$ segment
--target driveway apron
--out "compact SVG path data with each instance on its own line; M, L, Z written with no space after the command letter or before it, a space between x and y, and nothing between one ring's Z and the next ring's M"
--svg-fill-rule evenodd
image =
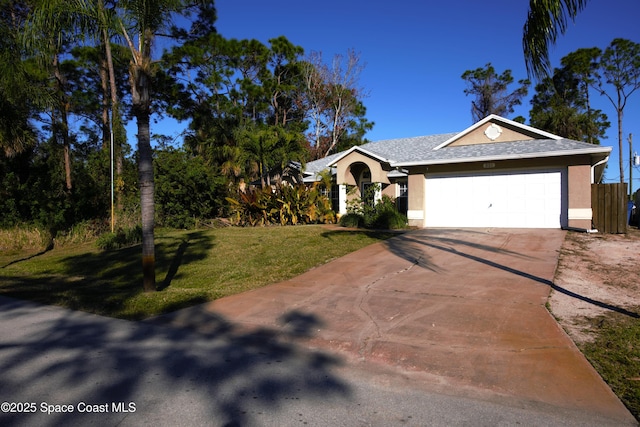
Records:
M425 374L452 388L468 387L527 401L596 413L608 417L628 420L630 414L558 325L545 307L565 232L560 230L454 229L430 229L412 231L372 245L286 281L163 316L154 321L207 332L209 326L217 329L220 317L248 329L270 328L283 331L309 346L339 352L359 364L377 364ZM327 230L326 238L341 232Z

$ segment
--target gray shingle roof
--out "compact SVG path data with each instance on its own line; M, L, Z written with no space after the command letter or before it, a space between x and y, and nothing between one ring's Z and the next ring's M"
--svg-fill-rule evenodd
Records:
M611 151L610 147L597 146L586 143L568 139L541 139L458 146L447 146L437 149L434 149L458 133L436 135L386 140L368 143L355 148L371 154L387 161L393 167L402 166L439 164L526 158L562 156L577 154L594 154L607 153ZM346 152L342 152L306 164L305 174L312 176L328 167Z
M605 153L611 151L611 147L603 147L563 138L558 140L554 139L541 139L484 144L444 147L412 158L408 155L393 162L392 166L397 166L417 164L441 164L446 163L512 159L562 156L578 154L590 154Z

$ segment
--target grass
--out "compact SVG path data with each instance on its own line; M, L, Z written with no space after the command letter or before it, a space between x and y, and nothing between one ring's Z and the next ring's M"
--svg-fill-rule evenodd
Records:
M229 227L202 231L160 231L156 233L156 280L159 292L142 293L141 252L140 245L111 251L100 251L93 242L46 250L15 251L0 253L0 294L114 317L129 319L141 319L260 287L290 278L319 265L380 240L392 237L393 233L328 228L324 226L298 226L294 227L244 228Z
M592 342L583 344L579 347L583 353L633 415L640 421L640 319L634 318L620 314L611 314L593 319L592 330L596 332L596 339Z

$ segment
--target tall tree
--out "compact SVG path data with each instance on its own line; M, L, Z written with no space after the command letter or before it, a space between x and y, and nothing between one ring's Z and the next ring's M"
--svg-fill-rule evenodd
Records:
M599 80L598 85L601 95L605 96L615 108L617 114L620 182L624 182L623 141L623 132L622 123L624 110L627 104L628 99L634 92L640 88L640 44L625 39L615 38L605 50L600 59L600 71L603 77ZM614 91L606 91L604 83L612 87Z
M592 48L583 48L569 54L562 58L561 62L563 69L572 74L577 81L577 88L584 101L584 107L586 107L586 115L587 121L590 125L586 129L586 141L589 143L596 143L596 137L598 132L597 125L593 126L599 119L600 111L593 111L591 106L590 93L590 88L597 82L597 75L598 59L601 54L601 50L596 47ZM607 129L609 125L607 120L605 115L602 123L606 122Z
M0 112L0 152L7 156L12 156L21 152L35 144L36 131L30 122L34 112L34 104L40 103L44 101L37 90L40 85L33 85L35 77L29 72L29 68L24 60L23 50L18 36L24 29L25 22L30 12L30 5L22 1L3 1L0 13Z
M303 162L305 153L301 141L302 135L294 131L288 131L280 126L263 126L249 125L237 131L240 143L242 160L256 175L247 177L252 180L257 176L263 188L271 184L271 174L280 174L291 161Z
M360 133L354 127L360 126L360 130L372 128L373 124L367 122L363 115L367 111L363 108L362 100L367 94L359 85L359 78L364 66L360 64L360 57L354 50L349 50L346 56L340 55L335 55L330 65L324 64L321 52L312 52L304 65L303 76L305 87L305 91L299 101L312 125L309 134L310 144L312 148L312 158L322 158L331 154L345 137L351 133L351 137Z
M556 69L552 78L546 78L534 88L536 92L531 101L530 122L533 126L564 137L587 142L594 144L599 144L599 139L604 137L605 132L609 125L606 115L599 110L593 110L587 107L588 102L585 98L580 82L580 78L566 68Z
M589 0L530 0L528 14L523 30L523 48L526 66L529 75L539 80L551 75L551 66L549 58L549 47L556 42L558 35L564 34L567 28L569 20L573 20L586 6Z
M120 28L131 54L129 74L132 102L132 110L137 122L137 128L140 195L141 199L143 288L145 292L156 291L155 276L154 210L154 174L150 132L150 123L152 94L151 89L155 66L152 55L153 40L157 33L171 22L172 14L185 9L185 3L180 0L130 0L119 3L123 11L123 18L120 22Z
M526 96L528 92L529 81L525 79L518 80L518 87L514 90L510 92L508 88L514 81L511 70L507 69L502 74L498 75L490 62L483 67L472 70L468 70L463 73L461 78L467 82L467 87L463 92L476 98L472 103L471 111L473 122L478 122L490 114L494 114L505 117L513 112L516 105L520 105L522 98Z
M69 121L72 100L69 93L69 87L67 78L60 66L61 62L60 58L74 42L83 38L85 33L91 27L89 15L85 13L88 7L83 1L40 0L35 3L25 27L22 43L39 60L40 64L48 70L51 76L52 84L50 89L54 104L50 110L52 139L61 141L63 149L64 170L66 190L69 195L72 189L71 140Z

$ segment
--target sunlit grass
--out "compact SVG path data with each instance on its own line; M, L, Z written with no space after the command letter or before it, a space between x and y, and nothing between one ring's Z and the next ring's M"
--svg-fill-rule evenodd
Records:
M389 233L329 228L325 226L298 226L292 227L244 228L231 227L201 231L161 231L156 233L156 280L159 292L142 293L141 250L139 246L111 251L101 251L91 243L63 247L44 252L25 251L0 254L0 294L121 318L140 319L257 288L293 277L314 267L393 235Z
M582 351L594 367L635 417L640 420L640 319L618 314L613 314L599 317L593 320L593 330L596 336L594 341L581 345Z

